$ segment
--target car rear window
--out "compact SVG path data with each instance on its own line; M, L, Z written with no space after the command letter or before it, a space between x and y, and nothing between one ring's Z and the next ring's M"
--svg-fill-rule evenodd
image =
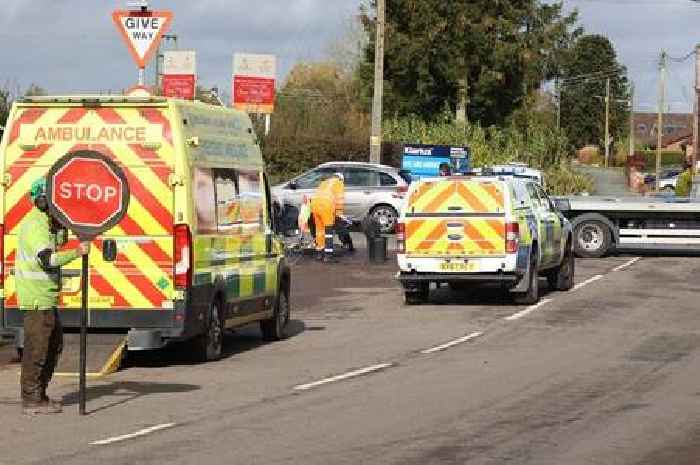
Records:
M397 180L393 177L385 173L381 173L379 174L380 180L380 185L383 186L394 186L398 184Z

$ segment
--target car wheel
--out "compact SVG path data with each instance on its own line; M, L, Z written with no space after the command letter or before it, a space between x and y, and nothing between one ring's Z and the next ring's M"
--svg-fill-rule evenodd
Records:
M601 221L593 220L584 221L576 226L574 234L574 249L576 256L587 258L598 258L604 256L608 251L612 244L612 234L608 226Z
M418 305L423 304L427 302L429 298L430 284L428 283L419 283L418 288L414 290L406 290L404 293L404 300L406 305Z
M533 250L531 253L530 263L528 273L528 277L529 281L527 290L524 292L518 292L513 294L513 297L516 304L523 305L531 305L536 304L539 300L539 283L538 262L537 251Z
M284 290L280 290L279 296L277 300L277 304L272 318L260 322L260 326L263 340L268 341L276 341L284 339L289 336L288 335L287 331L290 319L290 307L287 295Z
M207 326L206 331L192 340L192 354L197 361L204 362L217 360L221 358L223 349L223 324L222 315L220 309L220 305L218 301L214 301L211 306L209 320Z
M383 234L388 234L393 233L398 219L398 213L394 208L388 205L380 205L373 208L370 214L372 218L377 221L380 227L380 232Z
M550 290L567 291L571 289L574 285L575 265L575 257L572 249L569 244L567 244L566 253L562 260L562 262L559 266L548 272L547 277Z

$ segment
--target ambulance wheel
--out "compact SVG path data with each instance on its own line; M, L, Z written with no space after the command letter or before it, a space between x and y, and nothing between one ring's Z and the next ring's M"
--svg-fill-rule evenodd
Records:
M285 290L280 290L280 291L275 310L271 319L261 321L260 326L263 340L268 341L278 341L284 339L288 336L287 330L289 325L290 317L290 307L288 298Z
M566 253L562 260L561 264L548 272L547 277L550 291L554 290L559 291L568 291L574 286L575 264L575 256L569 242L567 244Z
M404 294L404 300L406 305L418 305L423 304L427 302L429 298L429 291L430 287L429 283L420 283L417 289L413 290L406 290Z
M612 245L612 234L609 227L602 222L597 220L586 220L576 226L574 233L574 249L576 256L586 258L599 258L605 255Z
M210 310L210 314L205 332L192 340L192 352L193 356L196 360L201 362L212 361L220 359L222 355L223 339L223 324L220 309L220 303L215 300L212 304Z
M538 264L537 249L533 247L531 254L530 264L528 272L528 277L529 281L527 290L524 292L518 292L513 294L513 297L516 304L523 305L531 305L536 304L539 300L539 281Z

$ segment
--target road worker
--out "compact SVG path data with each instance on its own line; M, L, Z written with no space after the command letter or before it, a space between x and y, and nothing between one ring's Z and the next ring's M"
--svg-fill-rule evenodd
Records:
M46 181L42 178L31 184L30 197L34 207L21 223L18 235L18 245L15 266L15 275L19 306L24 315L24 344L20 382L23 412L28 415L60 413L62 410L60 402L53 401L47 396L46 391L61 352L63 335L57 307L60 288L60 268L79 257L88 254L90 249L90 242L81 242L76 249L61 251L57 250L67 242L67 230L49 215L46 193Z
M676 183L675 191L675 195L679 197L689 197L692 189L693 181L693 176L692 163L686 159L683 165L683 172L679 176Z
M311 199L311 207L316 235L316 245L317 255L327 261L332 260L334 256L333 237L337 230L343 246L350 251L354 251L352 241L345 225L347 222L344 218L344 176L340 173L335 173L333 176L323 181L316 190Z

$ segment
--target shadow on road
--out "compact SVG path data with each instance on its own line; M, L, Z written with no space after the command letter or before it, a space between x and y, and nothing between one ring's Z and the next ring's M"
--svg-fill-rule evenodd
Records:
M86 390L86 400L89 402L105 397L117 397L120 399L108 403L88 412L88 414L96 413L103 410L109 409L147 395L160 394L189 392L201 389L199 385L185 384L175 384L151 382L137 382L121 381L101 386L89 386ZM78 404L78 391L63 396L63 405L66 406Z
M121 368L137 367L156 368L163 368L181 365L196 365L203 363L193 359L187 342L173 344L158 350L139 352L129 352ZM222 360L244 353L270 343L262 340L259 330L256 325L250 325L225 333L224 338ZM289 338L295 337L306 331L306 324L300 320L290 320L288 330Z

